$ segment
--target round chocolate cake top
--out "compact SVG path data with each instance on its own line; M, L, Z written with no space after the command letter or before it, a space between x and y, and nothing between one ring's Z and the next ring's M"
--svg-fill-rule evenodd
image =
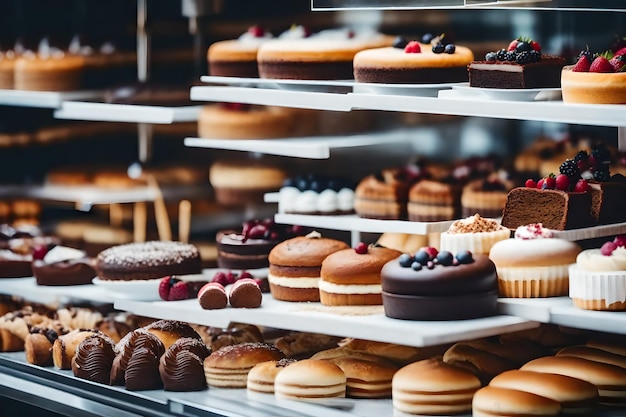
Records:
M99 253L97 258L99 262L111 265L132 267L135 266L148 266L171 265L180 264L189 259L194 259L199 257L199 251L194 245L171 241L150 241L148 242L142 242L126 244L111 247Z

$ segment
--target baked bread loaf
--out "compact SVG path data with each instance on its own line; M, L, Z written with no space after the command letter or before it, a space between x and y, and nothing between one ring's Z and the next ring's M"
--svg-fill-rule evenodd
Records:
M75 329L64 335L58 337L53 344L52 351L53 362L54 366L60 369L72 369L72 358L74 357L77 348L80 343L87 338L97 334L97 332L90 330Z
M275 379L279 372L283 370L287 366L295 362L297 360L287 358L276 361L268 361L257 364L248 372L246 389L251 392L256 392L270 394L274 394L274 387Z
M274 341L274 345L284 353L287 358L303 359L307 358L320 351L337 347L341 339L340 337L311 333L301 332L297 332L280 337Z
M24 339L24 349L27 363L42 366L53 366L52 349L55 340L62 335L66 334L71 330L58 321L52 319L49 323L45 321L36 326L29 328L30 334Z
M497 355L480 349L475 348L463 342L460 342L455 344L446 351L443 357L443 361L448 364L454 365L458 367L466 369L475 374L481 381L485 385L495 376L505 371L517 368L516 364Z
M524 417L557 416L561 415L561 409L560 404L556 401L542 396L527 392L511 389L488 386L477 391L474 396L472 403L472 417L493 417L506 415L512 417Z
M599 397L597 388L592 384L586 381L580 379L558 374L534 372L530 371L512 370L499 374L490 381L489 386L527 392L549 398L560 403L563 414L589 415L597 406Z
M172 320L160 320L146 326L144 329L148 332L153 334L160 339L163 344L165 349L167 349L179 339L182 338L191 338L201 340L200 335L188 324L184 322Z
M618 366L626 369L626 356L583 345L578 345L574 346L569 346L562 349L556 353L556 356L571 356L591 360L597 362Z

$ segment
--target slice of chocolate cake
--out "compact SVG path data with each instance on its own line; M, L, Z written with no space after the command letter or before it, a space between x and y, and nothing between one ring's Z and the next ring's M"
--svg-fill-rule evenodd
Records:
M594 224L591 214L591 193L587 192L580 193L546 189L540 189L525 187L518 187L509 192L503 214L502 225L511 229L515 229L520 226L535 223L542 223L544 227L556 230L572 229L590 226Z
M593 181L589 182L591 190L591 214L594 220L599 224L609 224L626 222L626 177L620 174L617 174L612 176L610 181L604 182L599 182Z

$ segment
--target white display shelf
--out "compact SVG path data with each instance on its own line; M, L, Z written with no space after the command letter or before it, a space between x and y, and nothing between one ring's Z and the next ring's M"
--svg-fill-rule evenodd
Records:
M197 121L200 112L201 106L180 106L176 107L143 105L118 104L72 101L64 101L60 109L56 110L54 114L55 118L61 119L95 121L169 124L180 122L188 122Z
M226 102L231 102L248 104L271 105L298 108L339 111L351 111L351 105L347 94L339 93L317 92L290 90L282 90L266 88L239 87L201 86L191 87L191 99L199 101Z
M626 312L610 312L583 310L574 306L572 300L568 297L552 297L550 298L532 298L528 299L508 298L502 298L498 300L498 308L500 313L513 315L530 320L566 326L575 328L599 331L622 334L626 334Z
M108 292L92 284L68 286L38 286L34 277L26 278L14 278L0 279L0 293L10 295L14 295L35 303L52 304L58 304L70 300L74 300L89 301L99 303L113 303L114 299Z
M597 226L585 228L566 230L561 231L557 230L552 230L554 237L571 241L575 241L617 235L626 233L626 223L616 223L618 224L613 224Z
M484 337L537 327L540 323L513 316L503 315L477 319L454 321L410 321L393 319L385 316L381 306L347 307L329 307L316 303L294 303L275 300L270 294L264 294L262 307L255 309L238 309L229 307L221 310L203 310L196 299L172 302L161 301L147 302L120 299L115 301L115 308L136 314L155 318L179 320L201 324L226 327L230 322L238 322L284 329L318 333L388 342L420 347L453 342L467 339Z
M25 195L29 197L44 200L74 203L78 209L86 211L90 210L93 205L104 204L129 203L154 201L158 196L158 191L153 188L141 186L121 190L110 188L104 188L92 186L76 186L46 185L38 187L32 187L25 192ZM178 199L210 193L208 186L165 186L160 189L162 194L165 199Z
M363 218L353 215L324 216L320 215L308 215L277 213L274 218L276 223L289 224L343 231L354 231L374 233L383 233L388 232L392 233L425 234L447 231L453 221L429 222L419 222L396 220L383 220Z
M184 144L189 147L198 147L218 149L244 151L275 155L312 159L329 159L332 149L338 149L362 147L407 142L411 135L404 130L395 130L389 132L342 136L321 136L284 139L267 139L245 140L195 138L186 138Z
M360 109L426 113L520 120L528 120L590 125L619 127L626 125L626 105L597 105L564 103L560 101L524 101L485 99L481 99L471 95L461 94L456 90L439 90L439 97L426 97L399 95L367 94L353 93L348 94L352 109Z
M332 80L310 80L288 79L247 78L243 77L207 76L202 76L201 81L205 83L221 85L227 85L243 87L255 87L271 89L277 89L312 92L315 91L322 92L343 93L352 92L354 84L353 80L338 81Z
M69 100L96 99L103 96L102 91L85 91L63 92L37 91L13 90L6 90L0 90L0 105L16 106L42 108L57 108L61 107L62 103Z

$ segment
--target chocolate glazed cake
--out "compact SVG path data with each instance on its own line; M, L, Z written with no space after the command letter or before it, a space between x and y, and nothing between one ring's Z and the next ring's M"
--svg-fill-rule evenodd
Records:
M355 70L355 77L359 82L393 84L433 84L457 82L467 82L468 77L466 67L434 68L400 68L394 69L369 67L362 67Z
M519 64L513 61L502 61L498 60L488 61L474 61L468 66L470 86L482 88L517 89L544 88L556 88L560 87L560 83L561 71L565 63L564 59L560 57L547 55L543 55L540 61L523 64Z

